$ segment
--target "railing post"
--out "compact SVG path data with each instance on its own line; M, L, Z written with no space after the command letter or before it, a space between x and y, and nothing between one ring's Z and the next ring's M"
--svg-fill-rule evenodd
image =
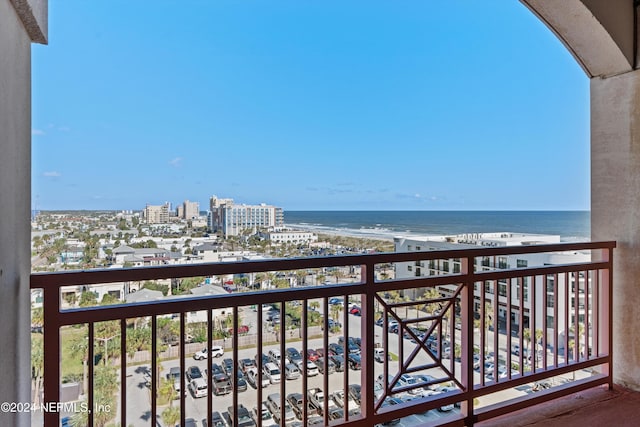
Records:
M474 374L473 368L474 318L474 258L471 256L461 258L461 273L463 277L461 296L461 382L465 389L467 398L462 403L461 410L463 415L465 415L465 425L472 426L474 422L474 407L473 402L474 396L473 392L474 386L473 382Z
M44 395L44 404L55 404L60 401L60 365L61 361L60 346L60 325L59 321L60 305L60 292L58 286L53 286L48 288L43 288L43 308L44 338L44 365L46 368L43 375ZM55 411L44 412L44 426L55 426L60 424L59 413Z
M362 310L361 333L362 340L361 345L361 351L365 355L361 360L361 390L362 402L361 411L364 418L370 420L374 415L375 402L374 389L375 374L374 369L374 360L375 328L374 324L375 310L375 265L372 263L367 263L362 266L361 276L364 280L365 286L365 294L361 295ZM345 372L349 367L345 366Z
M594 256L598 262L606 262L608 265L606 272L601 269L597 271L598 293L598 302L599 306L598 315L598 325L599 329L598 334L598 348L605 348L610 363L601 366L601 373L608 376L608 388L613 390L613 291L612 287L613 281L613 248L604 248L598 251L594 251Z

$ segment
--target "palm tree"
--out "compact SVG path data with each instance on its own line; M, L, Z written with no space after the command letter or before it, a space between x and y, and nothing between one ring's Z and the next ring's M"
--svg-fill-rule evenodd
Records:
M69 349L72 357L81 359L83 366L83 391L86 392L88 391L88 338L86 333L81 335L76 335L70 345Z
M165 378L160 379L160 384L157 391L159 399L163 402L168 402L171 407L173 405L173 401L175 397L176 392L172 380Z
M343 311L344 307L342 304L335 304L331 306L331 312L333 320L337 323L339 322L340 313ZM333 328L336 329L340 329L337 326Z
M34 404L40 404L40 390L43 381L44 367L44 345L42 336L38 335L32 335L31 348L32 385L34 392Z
M180 408L176 407L170 406L163 411L161 415L165 425L169 426L173 426L177 424L180 418Z

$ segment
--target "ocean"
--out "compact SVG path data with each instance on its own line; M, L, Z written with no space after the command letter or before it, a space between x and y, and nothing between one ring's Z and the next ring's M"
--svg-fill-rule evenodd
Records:
M362 237L391 239L396 236L439 235L490 232L512 232L560 235L563 242L586 241L590 239L590 211L584 211L284 211L285 224L289 227L309 230L319 233L339 234Z

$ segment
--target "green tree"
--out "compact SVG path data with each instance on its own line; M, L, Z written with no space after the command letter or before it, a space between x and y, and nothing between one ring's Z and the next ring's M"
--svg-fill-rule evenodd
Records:
M36 404L40 403L40 390L43 384L44 366L44 347L43 336L39 334L32 334L31 341L31 356L32 378L32 389L34 392L34 403Z
M83 291L81 294L79 303L80 307L84 307L95 306L97 305L97 298L96 293L89 291Z
M176 407L170 406L163 411L161 416L166 426L172 426L177 425L180 418L180 408Z

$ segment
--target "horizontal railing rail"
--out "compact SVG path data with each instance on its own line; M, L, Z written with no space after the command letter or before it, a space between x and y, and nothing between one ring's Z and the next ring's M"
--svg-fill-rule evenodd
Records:
M302 404L298 416L305 425L317 416L321 424L340 423L363 426L389 422L398 418L442 411L433 425L469 425L536 403L601 384L612 386L611 363L612 258L615 241L540 245L285 259L31 274L31 288L43 293L44 355L43 402L60 402L63 359L63 330L80 325L87 330L88 388L85 392L87 407L96 409L103 397L94 392L94 381L100 366L94 361L97 352L118 371L117 418L121 425L131 424L127 397L134 392L126 386L131 364L126 342L134 332L130 321L143 318L150 326L148 385L151 401L147 424L163 423L159 408L161 354L166 354L164 338L157 333L162 318L173 315L178 326L179 379L178 424L184 425L192 410L185 376L188 321L192 313L205 312L206 338L201 343L208 351L216 344L231 352L230 404L227 412L219 404L213 370L207 361L206 384L206 422L213 426L212 411L220 410L237 426L245 399L239 390L240 348L240 317L250 305L256 307L253 335L257 360L265 348L279 349L282 358L292 342L302 346L301 385ZM63 303L61 291L94 285L199 277L219 277L277 272L307 271L319 278L318 270L348 268L356 275L351 282L259 290L204 296L168 297L154 301L78 307ZM501 269L487 266L486 257L557 253L588 252L591 261ZM319 339L325 365L336 334L341 333L344 365L339 377L330 377L327 365L316 382L306 359L313 340ZM386 278L379 273L380 266L420 265L421 261L458 259L460 272L436 271L424 276ZM341 389L345 396L353 382L361 386L360 402L338 412L328 397L330 389ZM288 419L285 402L292 387L284 380L275 382L268 390L278 389L280 402L272 412L279 420ZM226 339L214 338L215 311L222 311L232 320ZM258 410L266 397L261 384L268 375L261 361L257 361L255 400ZM268 322L261 306L279 307L282 320ZM288 309L301 306L300 319L286 327ZM106 322L115 322L110 336L96 336L97 328ZM60 425L59 412L44 412L44 424ZM546 383L576 372L582 377L558 385ZM360 358L350 356L350 338L359 339ZM86 413L88 425L98 424L99 410ZM109 359L109 341L119 342L119 348ZM312 335L319 312L321 336ZM528 395L512 391L533 384ZM316 388L325 394L322 402L310 391ZM415 374L425 378L424 383L409 383ZM358 302L357 313L351 313L351 300Z

